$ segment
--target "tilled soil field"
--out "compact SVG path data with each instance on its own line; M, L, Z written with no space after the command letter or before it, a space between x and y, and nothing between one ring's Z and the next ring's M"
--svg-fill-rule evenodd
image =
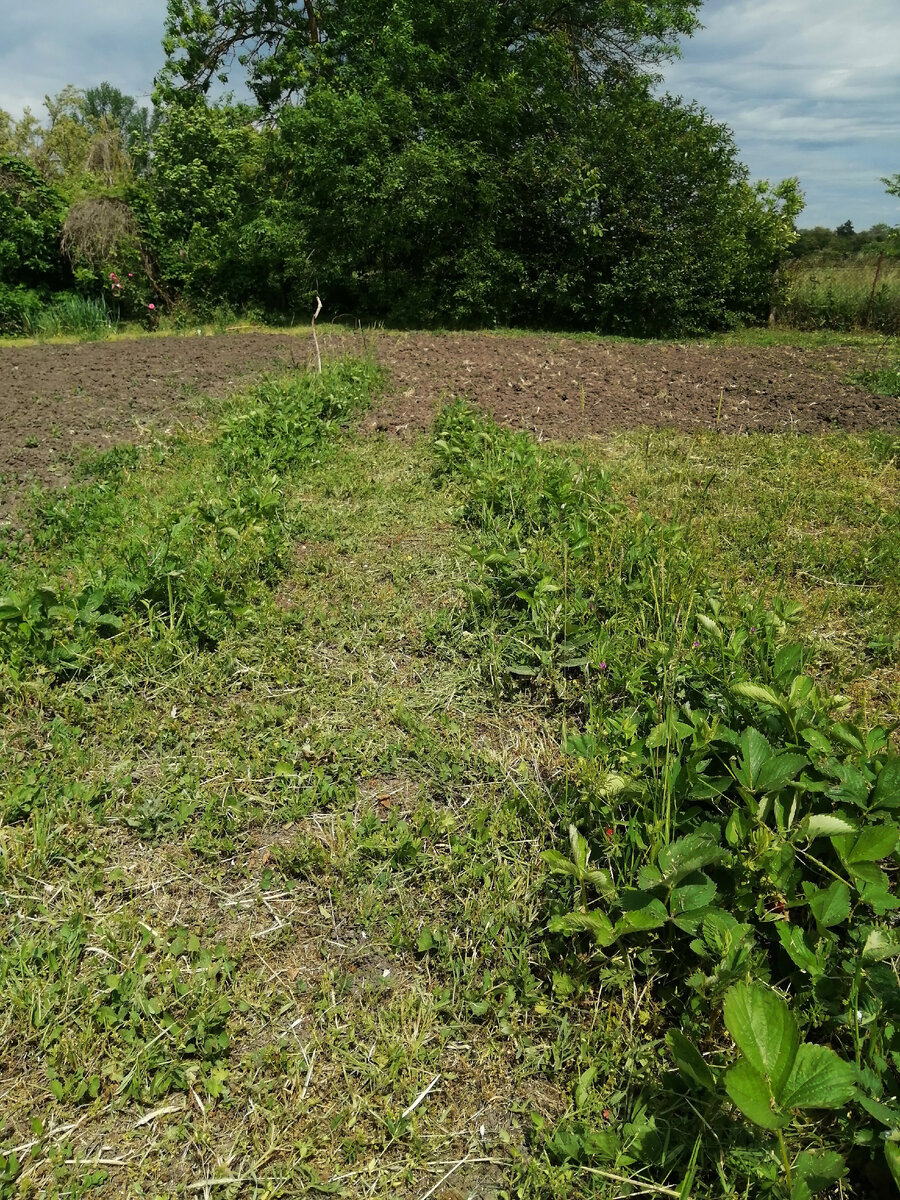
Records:
M472 334L332 334L324 330L320 337L325 354L373 353L386 369L388 385L380 403L365 417L364 428L406 437L427 429L441 401L464 395L504 424L529 430L540 437L565 439L640 427L717 428L726 432L900 429L900 402L872 395L843 382L855 356L848 349L809 351L786 347L756 348L666 344L646 345L543 336ZM252 333L203 337L162 337L68 345L0 346L0 520L25 486L66 482L73 454L82 448L101 449L197 419L201 394L222 396L270 369L309 365L314 352L310 335Z

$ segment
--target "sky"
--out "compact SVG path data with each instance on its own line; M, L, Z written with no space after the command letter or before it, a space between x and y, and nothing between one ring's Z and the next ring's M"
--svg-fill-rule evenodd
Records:
M696 100L716 119L732 127L741 156L754 177L774 181L797 174L808 199L800 224L834 226L850 218L858 229L880 222L900 223L900 203L885 194L879 177L900 172L900 0L707 0L700 16L705 27L683 45L683 59L665 68L664 88L689 100ZM147 97L162 59L161 42L165 8L163 0L0 0L0 107L20 116L25 105L41 111L44 93L54 93L70 82L86 87L106 79L131 95Z
M797 174L808 200L799 224L835 226L849 218L859 230L878 222L900 223L900 203L885 193L879 177L900 173L900 0L707 0L700 13L704 28L683 45L683 58L665 69L666 87L674 94L698 101L714 118L732 127L742 158L754 177L774 181Z

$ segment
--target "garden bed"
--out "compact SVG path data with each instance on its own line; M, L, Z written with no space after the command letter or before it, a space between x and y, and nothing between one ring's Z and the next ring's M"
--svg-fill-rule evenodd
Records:
M844 382L855 352L841 347L812 350L783 346L756 347L631 343L544 335L325 333L320 336L326 356L348 351L374 355L387 371L387 388L364 420L364 429L409 437L428 428L441 402L452 396L467 396L502 424L527 429L541 438L566 439L643 427L692 431L709 427L732 433L756 431L815 433L838 429L856 432L900 428L900 403L873 395ZM0 517L8 513L17 495L30 484L66 483L74 452L144 439L151 428L164 431L198 418L201 395L224 396L269 369L308 365L315 353L310 335L251 333L201 337L161 337L76 344L0 346Z

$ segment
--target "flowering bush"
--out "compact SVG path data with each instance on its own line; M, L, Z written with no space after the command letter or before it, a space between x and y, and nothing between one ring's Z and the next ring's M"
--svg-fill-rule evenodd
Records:
M136 281L134 271L117 271L111 268L105 281L105 290L118 319L139 319L150 328L158 327L158 314L154 303L148 301L145 282L142 277Z

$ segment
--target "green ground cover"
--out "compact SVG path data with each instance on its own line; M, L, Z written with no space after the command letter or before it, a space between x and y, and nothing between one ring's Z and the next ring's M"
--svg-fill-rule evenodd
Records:
M900 784L890 746L900 698L898 438L631 434L577 446L542 446L495 429L461 405L444 412L432 438L409 443L355 436L352 422L379 381L371 365L344 362L318 378L295 375L210 407L205 430L89 460L67 493L36 496L0 555L0 888L1 1195L534 1197L890 1195L900 1006L893 890Z
M802 260L789 264L785 269L785 291L778 310L779 319L785 324L803 330L825 329L843 331L869 329L896 336L900 328L900 261L890 256L879 258L874 255L870 258L836 263Z
M196 336L198 330L205 336L227 333L296 333L304 338L309 335L309 325L267 323L245 319L229 311L214 321L197 318L176 321L162 314L156 329L150 330L137 321L115 320L85 328L85 324L46 326L45 332L35 331L29 337L0 335L0 344L19 347L30 345L63 344L79 341L107 340L115 341L166 336ZM683 339L683 343L699 342L714 345L760 346L786 345L807 349L846 348L860 351L862 360L876 359L883 364L897 358L896 339L873 330L860 329L834 330L827 328L799 329L784 325L742 327L736 330ZM522 337L540 333L577 341L641 344L671 344L671 339L641 338L551 329L503 328L490 329L492 336ZM328 321L327 331L338 335L359 332L359 325ZM371 328L390 330L390 326L378 325ZM435 327L431 333L449 332ZM483 332L474 326L471 332Z

